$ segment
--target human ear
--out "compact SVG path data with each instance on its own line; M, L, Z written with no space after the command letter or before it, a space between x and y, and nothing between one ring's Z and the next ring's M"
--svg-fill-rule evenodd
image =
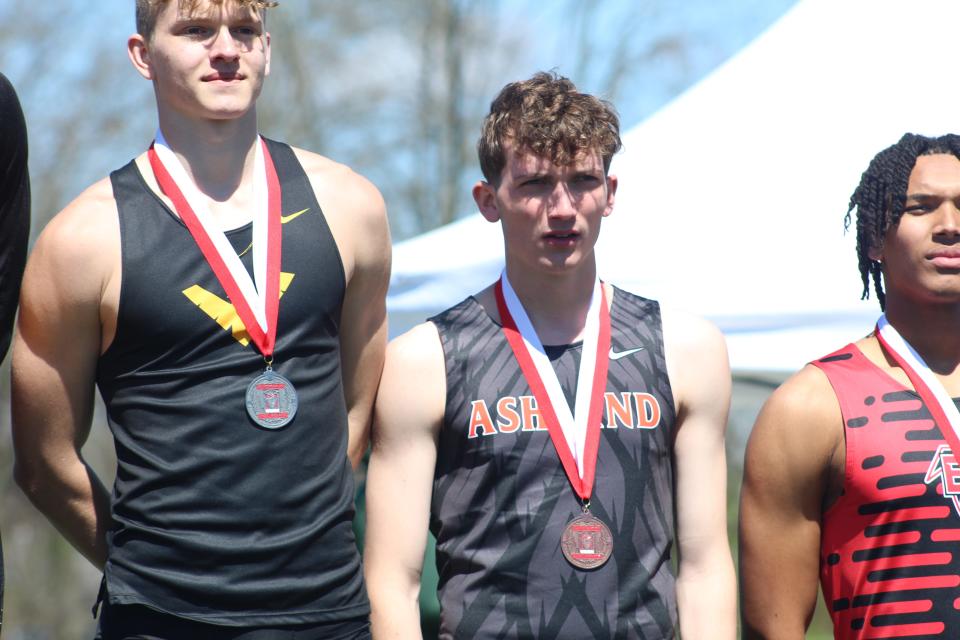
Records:
M479 181L474 186L472 190L472 194L475 201L480 212L487 221L492 222L496 222L500 220L500 214L497 206L495 194L495 188L490 183L483 181Z
M129 37L127 43L128 55L133 65L139 74L146 79L153 80L153 73L149 55L149 48L146 40L140 33L135 33Z
M618 185L618 180L617 176L611 174L606 177L607 189L607 203L603 213L604 218L605 217L609 216L613 211L615 201L615 197Z
M271 53L270 42L271 44L271 37L269 32L264 33L265 60L266 62L264 75L269 75L270 71Z

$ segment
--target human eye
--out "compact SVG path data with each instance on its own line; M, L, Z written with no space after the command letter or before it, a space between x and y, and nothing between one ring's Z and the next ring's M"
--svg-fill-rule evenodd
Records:
M261 36L261 29L257 26L242 26L234 27L232 30L236 37L251 38L255 38Z
M596 188L603 181L600 177L591 173L582 173L574 176L571 182L574 187L583 190L588 190Z
M196 39L204 39L210 36L211 30L206 26L195 24L188 24L181 28L180 33L185 36Z
M904 208L904 213L919 214L927 213L934 210L937 206L933 203L928 201L911 201L913 202L908 202Z
M519 185L525 187L530 187L539 186L544 184L547 182L543 176L529 176L520 180Z

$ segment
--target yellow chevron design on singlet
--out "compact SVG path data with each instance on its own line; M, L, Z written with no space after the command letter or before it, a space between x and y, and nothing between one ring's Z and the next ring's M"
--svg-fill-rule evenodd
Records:
M198 285L194 285L182 291L185 296L219 325L223 329L231 332L234 339L245 347L249 345L250 337L243 322L237 313L234 305L215 294L210 292ZM280 277L280 298L285 293L296 274L281 272Z

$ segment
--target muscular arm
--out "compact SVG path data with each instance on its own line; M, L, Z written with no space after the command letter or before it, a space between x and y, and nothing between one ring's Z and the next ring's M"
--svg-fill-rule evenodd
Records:
M424 553L427 537L433 476L437 454L437 436L444 411L445 383L444 359L436 328L431 324L423 324L390 344L375 409L372 450L367 479L367 522L364 558L367 586L371 604L372 633L377 640L388 639L421 638L418 599Z
M96 366L101 346L101 297L107 283L110 230L96 221L105 219L103 208L113 206L108 184L94 187L54 219L38 240L27 265L21 295L21 309L13 349L12 372L12 415L16 481L33 503L79 551L95 565L102 568L106 555L105 533L110 523L109 496L101 483L80 453L90 431Z
M386 293L389 282L391 257L391 244L384 203L377 189L369 182L344 166L312 153L296 150L297 155L308 174L318 200L333 234L343 262L347 283L340 324L341 369L348 416L349 434L348 455L354 468L358 467L367 449L372 408L382 370L387 337Z
M664 312L664 339L667 364L678 412L678 424L674 448L675 452L679 565L677 592L681 631L685 639L733 639L736 633L736 595L735 578L727 535L725 434L731 383L725 343L719 331L704 320L682 314Z
M740 510L739 537L743 638L790 639L802 640L815 608L818 588L822 504L838 447L843 447L840 411L826 377L812 366L808 366L778 389L768 400L758 417L747 446Z

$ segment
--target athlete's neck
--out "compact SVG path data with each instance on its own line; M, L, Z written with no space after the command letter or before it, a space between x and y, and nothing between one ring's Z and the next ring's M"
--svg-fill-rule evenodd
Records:
M533 325L542 344L547 345L561 345L574 343L582 338L596 278L596 264L569 273L552 274L548 277L520 269L513 269L507 264L507 276Z
M216 203L228 203L238 194L240 200L245 202L247 189L240 188L251 184L257 135L256 112L252 109L240 118L228 120L187 120L178 114L160 112L160 129L169 146L178 157L199 190Z
M885 314L889 322L918 353L935 373L942 376L960 375L960 305L952 304L923 304L888 295L886 302Z

